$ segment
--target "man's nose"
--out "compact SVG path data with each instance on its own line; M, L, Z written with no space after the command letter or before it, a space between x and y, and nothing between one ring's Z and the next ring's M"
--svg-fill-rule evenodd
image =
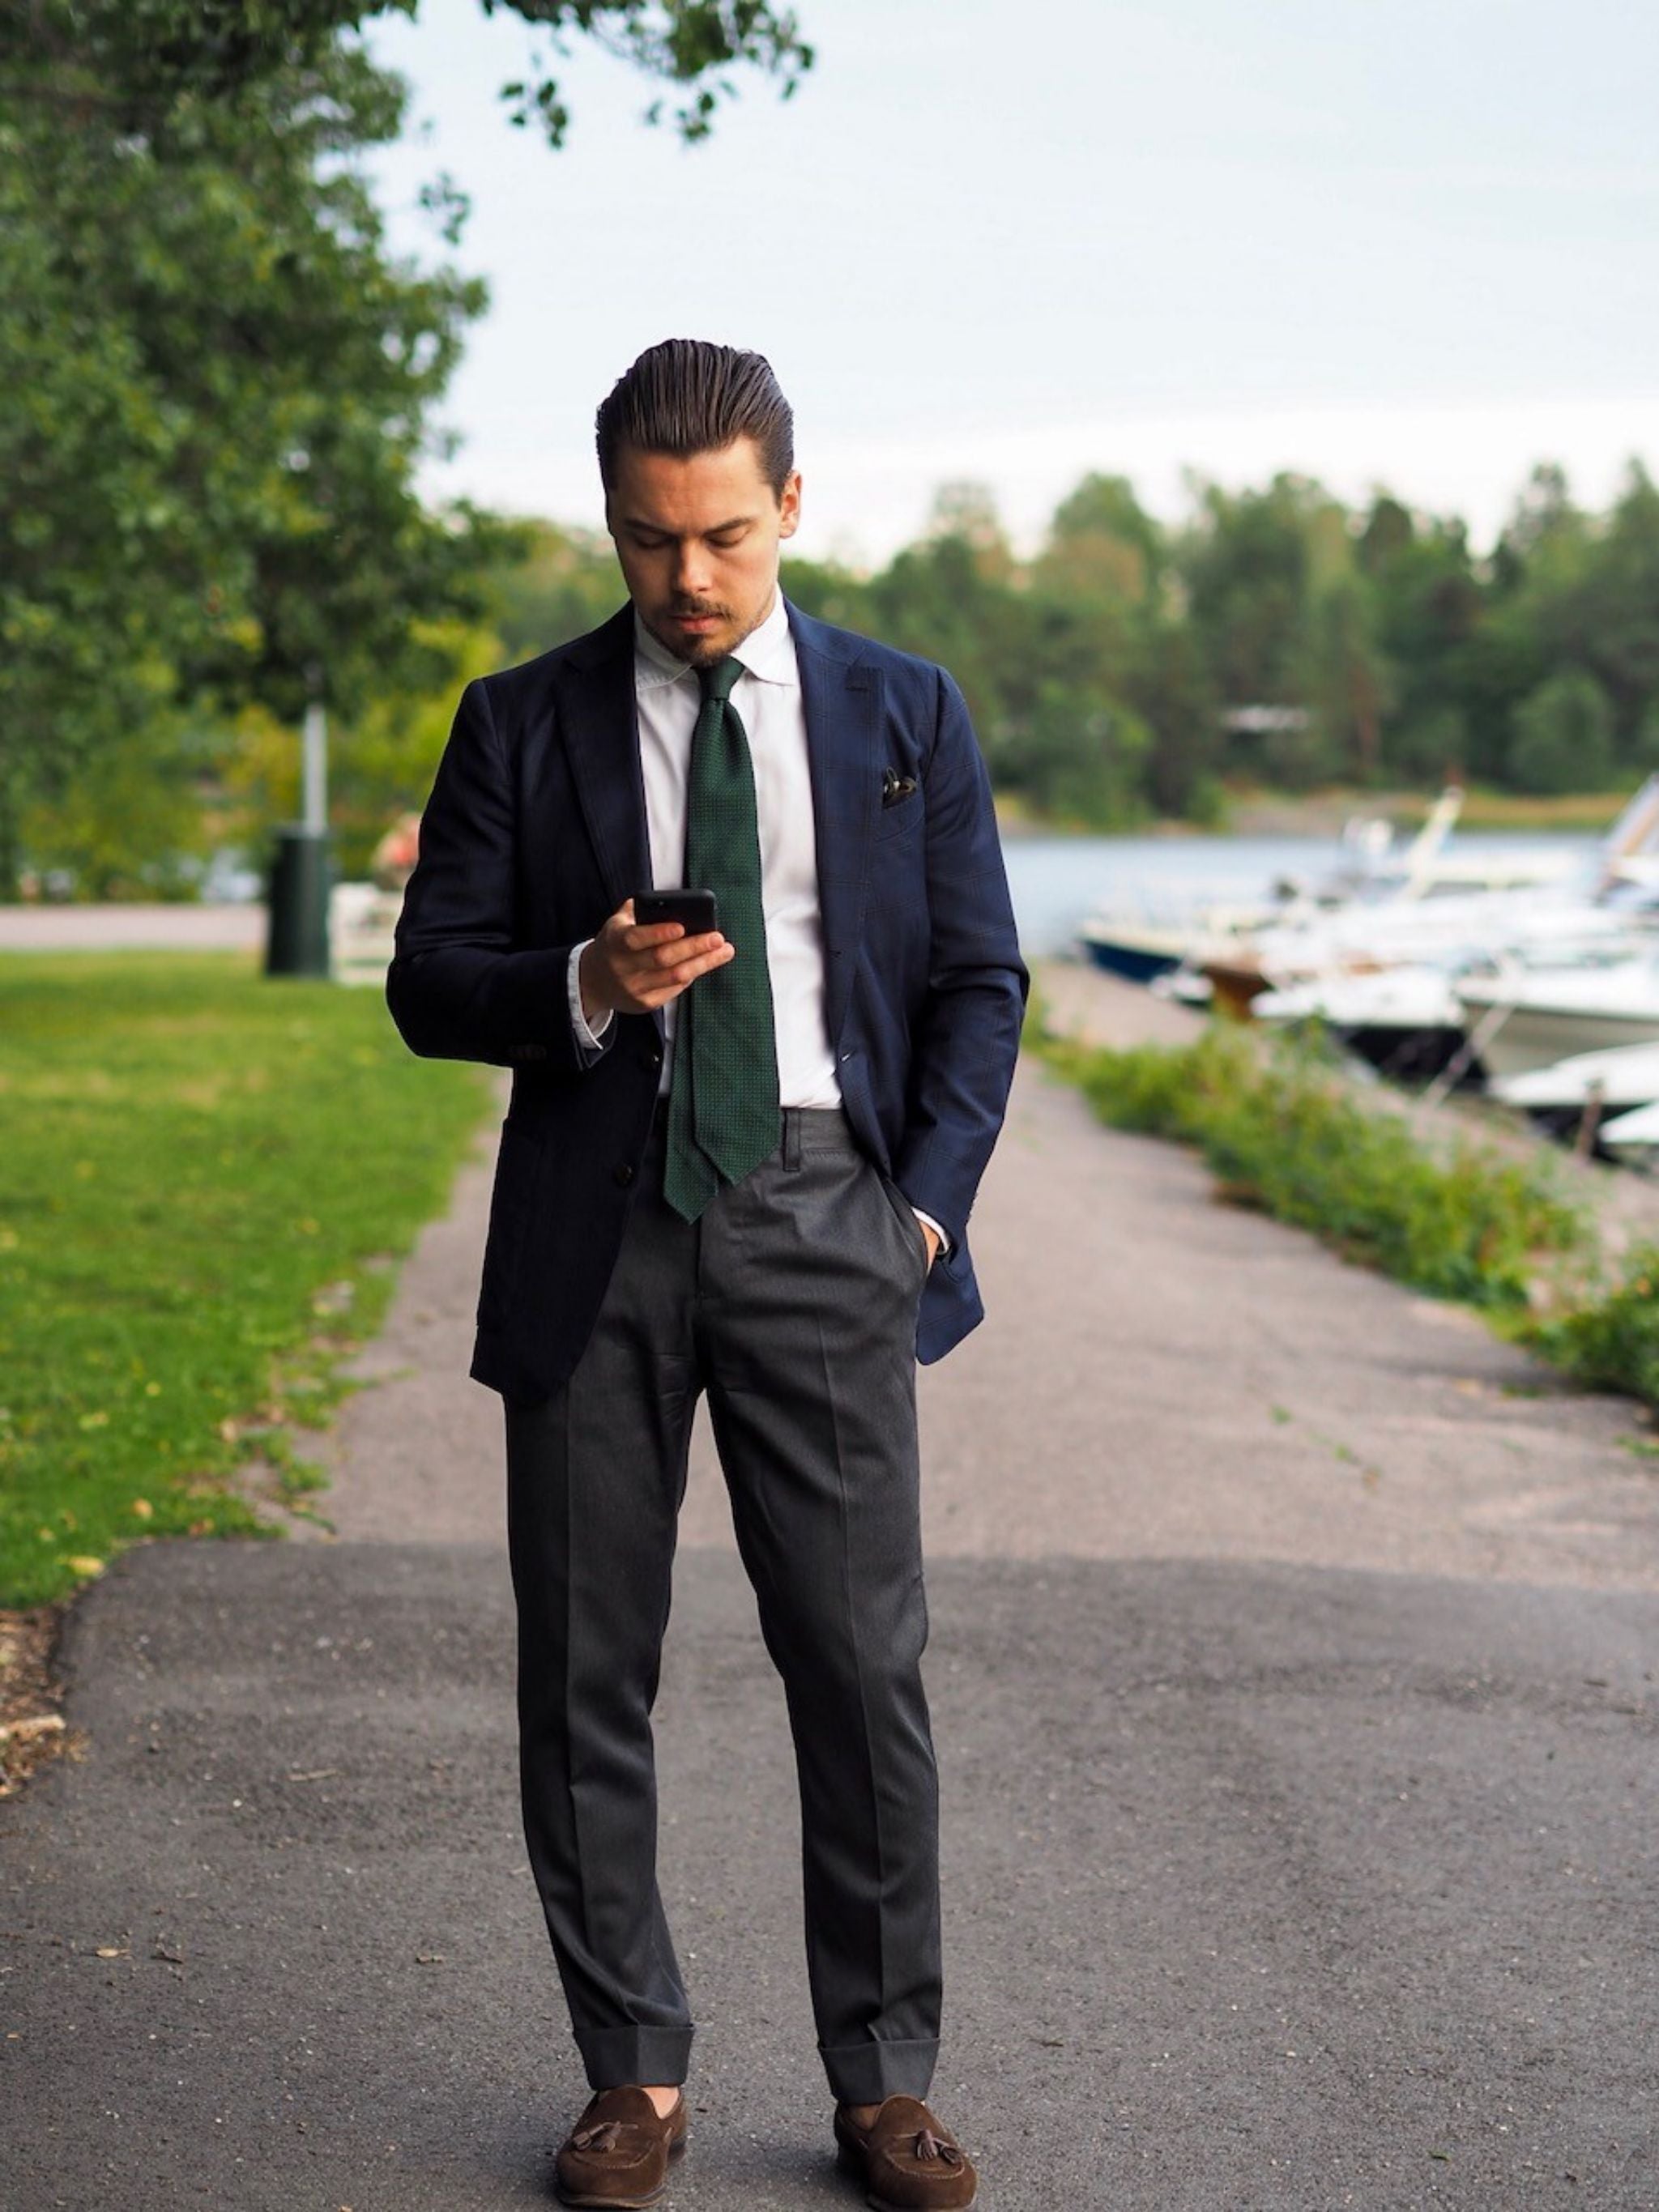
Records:
M706 551L697 542L693 542L678 546L675 567L675 588L679 596L692 599L707 596L710 581Z

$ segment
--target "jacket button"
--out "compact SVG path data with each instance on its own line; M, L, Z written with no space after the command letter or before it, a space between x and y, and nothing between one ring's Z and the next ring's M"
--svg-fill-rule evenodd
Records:
M640 1057L641 1065L647 1069L655 1069L660 1066L662 1055L660 1052L653 1048L647 1048L641 1051Z
M635 1170L630 1164L622 1162L613 1170L613 1180L619 1187L627 1188L634 1182Z

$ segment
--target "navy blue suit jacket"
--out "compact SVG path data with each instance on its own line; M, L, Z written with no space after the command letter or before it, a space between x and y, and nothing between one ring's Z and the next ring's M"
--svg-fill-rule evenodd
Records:
M471 1373L514 1401L536 1401L561 1387L586 1343L619 1249L658 1091L664 1043L659 1016L617 1016L591 1063L574 1047L566 983L570 951L652 878L635 701L633 612L629 605L596 631L514 668L467 684L426 811L386 986L392 1017L414 1052L512 1066L514 1086L496 1170ZM934 1265L918 1310L918 1356L926 1362L945 1353L983 1315L965 1232L975 1192L1000 1126L1017 1053L1028 976L1019 955L988 779L960 691L942 669L803 616L790 606L808 737L826 973L826 1018L848 1116L860 1142L908 1200L945 1226L952 1249ZM915 790L884 804L888 770Z

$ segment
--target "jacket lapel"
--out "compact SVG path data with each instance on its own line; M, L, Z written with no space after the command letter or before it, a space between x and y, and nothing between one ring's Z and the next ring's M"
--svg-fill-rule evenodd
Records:
M566 752L611 911L652 881L634 678L633 620L630 605L583 641L569 657L560 688L560 724Z
M791 605L788 611L801 682L814 809L818 888L825 956L826 1025L832 1047L838 1042L846 1017L862 937L870 853L880 787L881 684L878 670L857 658L856 642L803 616Z

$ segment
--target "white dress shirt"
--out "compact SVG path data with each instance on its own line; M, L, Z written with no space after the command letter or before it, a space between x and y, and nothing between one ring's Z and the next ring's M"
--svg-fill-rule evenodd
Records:
M733 650L743 668L730 695L748 738L754 771L766 939L781 1106L836 1109L842 1100L825 1020L825 981L807 732L795 648L781 592L765 618ZM684 886L689 765L700 696L696 668L672 654L635 614L634 674L653 887ZM597 1054L612 1018L609 1009L591 1025L583 1011L578 967L586 943L574 949L568 968L568 996L574 1035L586 1054ZM678 1002L671 1000L663 1009L665 1043L660 1091L665 1096L671 1083ZM942 1236L931 1217L918 1215Z

